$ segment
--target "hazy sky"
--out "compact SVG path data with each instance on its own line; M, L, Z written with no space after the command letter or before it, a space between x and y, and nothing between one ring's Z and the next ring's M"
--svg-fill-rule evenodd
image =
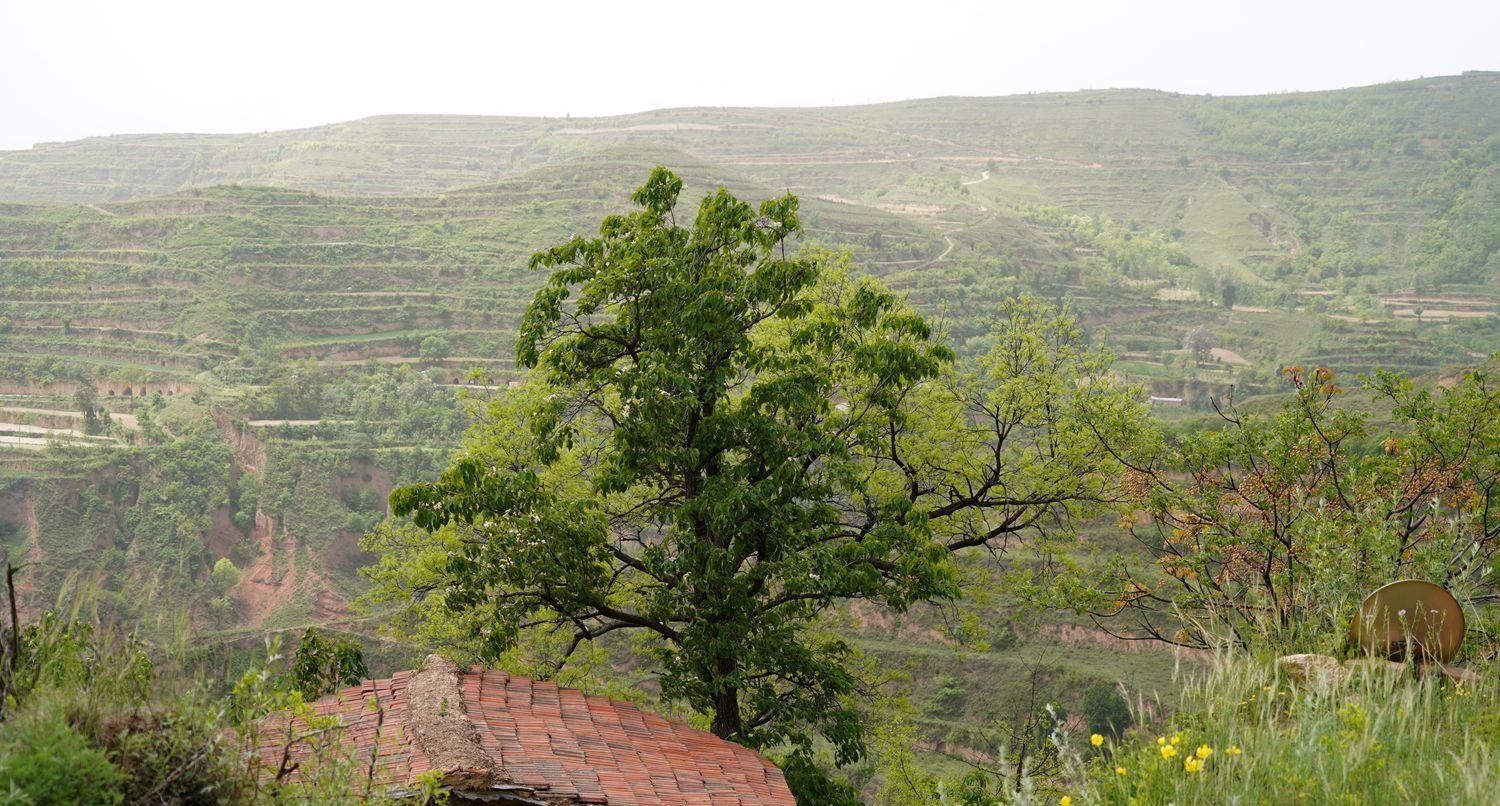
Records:
M0 149L26 148L34 142L116 133L175 131L257 131L307 126L384 113L452 113L586 116L677 106L849 104L939 95L984 95L1126 86L1231 94L1331 88L1500 67L1500 1L1296 0L1157 2L1146 0L897 3L745 0L735 3L531 0L524 3L360 0L0 0Z

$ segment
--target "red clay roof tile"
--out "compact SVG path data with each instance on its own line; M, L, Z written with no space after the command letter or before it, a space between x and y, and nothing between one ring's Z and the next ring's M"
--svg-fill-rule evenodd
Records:
M460 675L459 691L469 720L478 728L480 746L515 784L576 802L617 806L791 806L795 803L778 768L753 751L629 704L495 671L470 670ZM401 672L389 679L369 681L313 703L318 714L337 714L345 725L340 741L351 749L360 769L365 769L374 752L377 785L402 787L432 766L406 727L408 717L406 687L412 672ZM280 764L286 721L273 716L263 722L260 755L273 770ZM310 747L293 748L294 762L312 756ZM378 698L385 718L367 705L372 696Z

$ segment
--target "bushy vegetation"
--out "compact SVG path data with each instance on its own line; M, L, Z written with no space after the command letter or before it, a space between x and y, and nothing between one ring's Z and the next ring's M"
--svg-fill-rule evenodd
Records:
M15 804L227 804L431 802L441 793L421 791L392 800L360 778L371 770L367 758L356 758L338 740L337 722L315 715L305 703L335 687L359 680L367 673L357 645L308 630L291 660L281 658L279 637L268 643L265 655L234 681L200 675L183 679L184 667L165 657L153 662L143 644L114 629L102 629L49 612L21 632L16 654L6 647L0 667L0 799ZM311 755L292 769L261 758L261 744L311 748ZM284 716L262 722L273 711Z
M1098 622L1110 621L1118 631L1184 646L1206 648L1230 635L1242 646L1265 635L1289 645L1311 635L1335 645L1308 646L1316 651L1335 651L1363 595L1388 581L1412 577L1436 581L1475 606L1489 600L1500 577L1500 523L1494 521L1500 480L1492 446L1500 445L1500 393L1486 372L1468 373L1448 387L1434 391L1387 373L1374 380L1371 391L1390 413L1388 423L1378 431L1368 425L1368 413L1340 404L1345 394L1330 370L1291 367L1284 371L1293 388L1280 408L1266 413L1243 411L1223 402L1219 425L1169 440L1150 437L1130 446L1116 446L1128 468L1122 482L1124 528L1147 549L1150 563L1119 561L1088 585L1070 591ZM1485 648L1500 642L1496 622L1476 606L1469 640Z

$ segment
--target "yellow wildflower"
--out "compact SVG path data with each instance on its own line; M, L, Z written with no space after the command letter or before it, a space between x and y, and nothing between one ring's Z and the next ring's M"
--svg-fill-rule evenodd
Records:
M1188 773L1195 773L1201 771L1204 766L1204 762L1200 758L1187 757L1184 762L1184 770Z
M1206 759L1214 753L1214 749L1207 745L1200 745L1195 752L1198 759Z
M1095 733L1090 736L1090 742L1093 747L1100 747L1104 742L1104 738L1101 734Z
M1164 737L1158 737L1157 742L1158 745L1165 745L1168 740Z
M1172 745L1176 745L1180 743L1182 737L1181 734L1174 734L1170 741Z
M1117 775L1123 776L1127 774L1127 769L1122 766L1118 766L1114 769Z
M1164 759L1173 757L1177 754L1177 750L1175 746L1169 745L1165 745L1160 748L1160 753Z
M1241 748L1232 745L1226 749L1226 753L1233 756L1239 756L1242 752Z
M1067 795L1063 795L1059 802L1059 806L1071 806L1072 802L1072 798Z

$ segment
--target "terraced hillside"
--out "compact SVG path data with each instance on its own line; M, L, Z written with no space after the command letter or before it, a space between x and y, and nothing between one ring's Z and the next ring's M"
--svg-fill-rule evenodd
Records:
M965 350L1001 297L1024 289L1069 302L1119 353L1118 372L1145 385L1170 417L1232 387L1242 396L1278 391L1277 368L1290 363L1328 365L1346 378L1381 367L1421 372L1476 362L1500 346L1500 74L1474 74L1329 93L1225 99L1136 91L921 101L834 109L686 109L594 120L392 117L260 135L112 136L0 154L0 546L32 563L24 605L35 610L74 585L101 591L99 607L152 626L154 636L234 637L317 622L359 628L359 536L381 522L389 488L440 468L467 423L464 395L493 395L515 378L511 349L516 318L541 279L526 269L527 257L621 209L651 166L664 162L687 179L689 197L719 184L755 200L790 190L802 198L807 245L849 251L853 267L901 288ZM849 627L868 633L867 651L918 679L930 748L984 753L981 726L1006 717L1013 700L985 698L985 682L1038 672L1069 697L1103 681L1097 670L1121 648L1077 624L1001 625L983 653L956 653L932 614L894 624L886 613L851 611ZM1132 653L1122 667L1140 691L1166 684L1170 659ZM211 572L225 558L237 573Z

